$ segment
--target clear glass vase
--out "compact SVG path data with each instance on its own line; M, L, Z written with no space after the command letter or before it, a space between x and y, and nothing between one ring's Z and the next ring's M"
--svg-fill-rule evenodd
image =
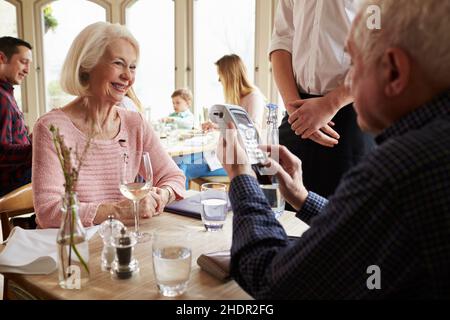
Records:
M85 230L81 222L78 211L79 207L76 192L66 192L62 200L61 215L61 225L57 235L58 267L58 276L60 288L68 289L80 289L87 284L89 277L89 248Z

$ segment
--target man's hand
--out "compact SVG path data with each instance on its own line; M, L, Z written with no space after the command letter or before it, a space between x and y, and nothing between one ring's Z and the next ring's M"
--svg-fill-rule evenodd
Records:
M298 211L303 205L306 199L308 192L303 184L301 162L298 158L288 151L286 147L279 145L261 145L260 148L264 151L270 152L271 156L276 155L278 162L271 158L269 158L269 165L272 166L274 171L278 179L280 190L285 200L293 206Z
M228 123L227 126L228 128L225 133L225 138L221 132L219 143L217 149L217 156L224 168L228 174L230 180L239 175L245 174L250 175L256 177L256 176L250 165L246 152L242 145L237 136L237 131L235 127L232 123Z
M290 114L288 121L291 125L291 129L298 135L305 139L310 139L320 144L328 147L332 147L337 144L340 137L338 133L330 127L335 124L331 122L331 120L337 112L337 108L334 107L332 101L326 96L323 97L292 101L288 103L288 106L292 108L296 108L296 110Z

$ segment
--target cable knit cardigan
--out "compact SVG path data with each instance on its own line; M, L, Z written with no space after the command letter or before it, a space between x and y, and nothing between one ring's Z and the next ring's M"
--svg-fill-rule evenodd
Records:
M157 187L168 186L172 187L178 200L184 197L185 177L160 143L159 139L139 113L117 108L121 122L119 134L111 140L92 140L91 144L79 174L79 180L76 189L80 206L79 212L81 220L84 226L92 226L97 208L100 204L114 202L125 199L121 194L119 190L121 156L124 152L128 153L131 169L130 176L137 175L140 157L144 151L149 152L154 176L153 185ZM60 223L62 196L64 192L64 176L54 146L49 128L51 124L59 128L60 132L64 137L66 145L73 148L77 146L81 153L87 141L86 135L76 128L68 116L60 109L55 109L44 115L36 122L33 132L33 148L32 183L37 225L42 228L48 228L59 227Z

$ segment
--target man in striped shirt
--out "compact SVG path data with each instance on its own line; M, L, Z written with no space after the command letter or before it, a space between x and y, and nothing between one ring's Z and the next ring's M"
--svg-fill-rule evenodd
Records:
M249 164L223 163L231 179L230 194L234 215L231 255L231 276L253 297L261 299L321 299L450 298L450 77L450 44L447 40L450 27L450 2L438 0L365 0L353 25L347 46L353 62L345 83L353 94L359 127L376 135L378 146L344 176L336 191L328 200L312 192L307 191L302 182L301 162L284 147L276 146L268 147L273 151L279 151L279 162L269 161L276 168L282 194L298 212L297 217L310 224L310 228L297 240L289 241L283 228L274 217ZM243 152L235 137L227 142L222 153ZM381 16L381 29L373 27L373 13Z
M0 196L1 196L31 181L31 159L32 151L31 142L22 112L18 107L14 95L14 85L20 85L29 72L30 65L32 61L31 45L23 40L7 36L0 38Z

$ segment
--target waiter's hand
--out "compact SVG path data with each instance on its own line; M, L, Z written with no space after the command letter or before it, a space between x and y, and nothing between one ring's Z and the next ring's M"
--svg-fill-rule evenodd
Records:
M332 147L338 143L339 135L335 130L331 128L334 124L331 120L337 112L337 110L327 96L322 97L313 98L289 102L288 106L297 109L290 114L288 121L291 125L292 130L303 139L310 139L320 144L328 147Z

